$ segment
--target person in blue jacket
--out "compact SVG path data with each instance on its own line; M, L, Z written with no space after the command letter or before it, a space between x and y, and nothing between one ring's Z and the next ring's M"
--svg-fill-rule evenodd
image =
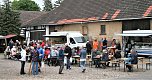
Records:
M62 47L59 49L58 61L59 59L59 66L60 66L59 70L59 74L64 74L62 73L64 66L64 51Z
M40 69L42 64L41 63L44 57L44 51L40 45L38 43L37 48L37 50L39 54L39 60L38 58L39 67L38 71L41 72L41 70Z

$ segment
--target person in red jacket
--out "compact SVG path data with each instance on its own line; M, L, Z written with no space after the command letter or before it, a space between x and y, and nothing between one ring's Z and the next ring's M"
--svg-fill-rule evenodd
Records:
M45 44L44 39L41 44L41 47L44 48Z
M47 62L48 66L50 66L50 49L51 48L47 47L45 49L45 53L44 51L45 55L44 57Z

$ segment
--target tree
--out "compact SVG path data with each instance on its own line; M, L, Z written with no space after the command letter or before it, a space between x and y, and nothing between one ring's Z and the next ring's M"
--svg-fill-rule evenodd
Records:
M0 16L1 14L0 19L0 35L2 35L15 34L19 35L20 33L20 28L21 24L19 19L19 15L21 15L17 12L11 10L13 9L11 9L9 0L5 0L4 2L4 6L3 4L1 11L0 9Z
M40 11L40 7L33 1L29 0L15 0L11 3L13 4L11 5L13 10L18 10L31 11Z
M50 11L53 10L52 1L53 0L44 0L44 9L42 10L46 11Z
M55 0L54 8L56 8L60 6L60 4L64 1L62 0L57 0L56 2Z

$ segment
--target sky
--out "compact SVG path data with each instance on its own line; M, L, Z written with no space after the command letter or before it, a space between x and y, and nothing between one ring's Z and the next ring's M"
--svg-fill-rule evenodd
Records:
M34 1L38 4L41 9L43 9L43 4L44 6L43 0L31 0ZM0 0L0 4L3 4L3 0ZM52 0L52 3L56 1L57 0ZM12 1L14 0L9 0Z

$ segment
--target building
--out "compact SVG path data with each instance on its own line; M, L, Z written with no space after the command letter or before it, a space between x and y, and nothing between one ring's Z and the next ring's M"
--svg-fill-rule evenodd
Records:
M51 32L58 31L80 31L82 34L91 38L97 37L98 39L106 37L109 40L116 38L120 40L121 42L122 38L119 36L115 36L115 34L120 33L125 30L135 30L139 29L144 30L151 30L152 28L152 0L64 0L62 4L57 8L54 10L50 12L46 12L46 13L27 22L23 25L21 26L25 29L26 37L29 38L29 36L31 40L39 40L44 39L43 34L47 35Z

